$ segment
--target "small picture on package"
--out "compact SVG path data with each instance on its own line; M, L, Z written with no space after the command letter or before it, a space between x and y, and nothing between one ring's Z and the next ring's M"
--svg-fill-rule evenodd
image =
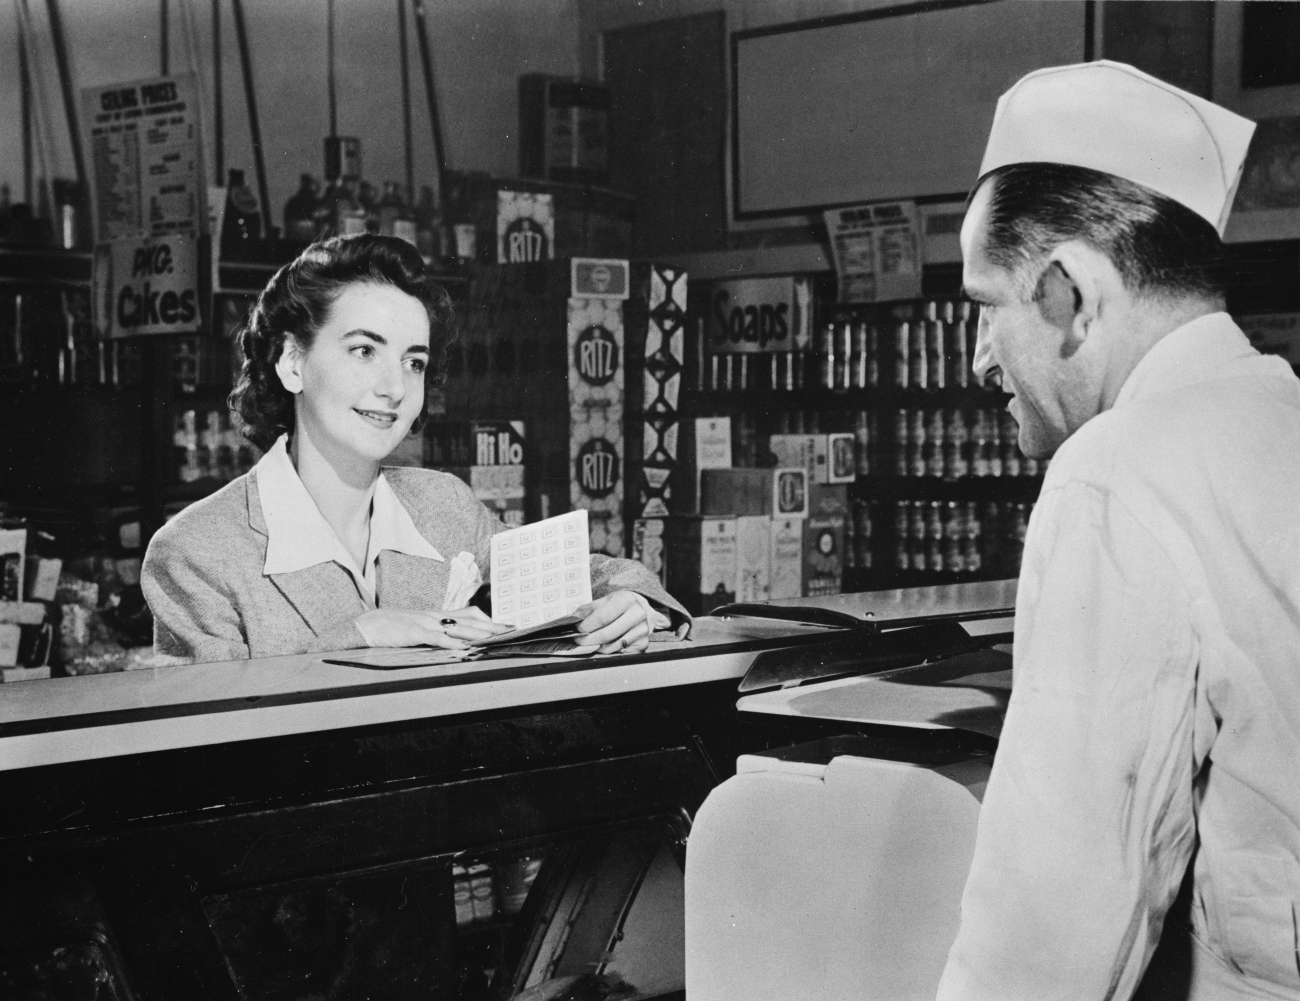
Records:
M806 516L808 509L807 482L807 471L803 469L779 469L774 472L773 516L778 517L797 517Z
M833 483L847 482L855 479L856 472L854 438L851 434L838 433L829 435L829 461L828 482Z
M516 264L533 263L554 259L554 211L552 194L547 193L519 192L500 190L498 194L497 226L498 242L497 260L499 264Z

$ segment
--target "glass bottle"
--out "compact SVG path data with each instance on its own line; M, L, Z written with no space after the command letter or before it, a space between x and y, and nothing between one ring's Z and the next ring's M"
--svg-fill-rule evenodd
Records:
M312 174L304 173L300 175L300 187L286 203L284 209L284 233L287 241L298 244L311 243L316 237L316 226L315 213L319 197L317 183Z

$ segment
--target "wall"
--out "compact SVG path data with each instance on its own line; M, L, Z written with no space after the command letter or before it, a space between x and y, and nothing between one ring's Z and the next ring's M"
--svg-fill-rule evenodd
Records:
M449 166L513 177L517 172L517 76L528 71L573 76L577 71L578 0L435 0L429 2L430 40ZM244 0L273 211L277 217L302 172L323 173L322 139L329 131L326 79L326 5L324 0ZM362 138L364 174L374 182L404 177L397 0L335 0L339 133ZM75 87L94 86L155 75L159 67L159 0L62 0L61 7ZM10 184L16 201L23 197L16 4L0 2L0 183ZM212 108L212 4L206 0L170 0L171 69L176 72L198 63L205 110ZM221 0L222 22L226 166L253 169L236 39L229 0ZM42 89L54 147L55 176L75 175L51 44L45 2L28 0L38 41ZM407 2L416 180L428 176L435 162L411 8Z
M720 10L725 12L727 33L771 25L851 13L898 5L902 0L578 0L579 32L579 63L584 76L600 77L602 60L601 35L604 31L671 18Z

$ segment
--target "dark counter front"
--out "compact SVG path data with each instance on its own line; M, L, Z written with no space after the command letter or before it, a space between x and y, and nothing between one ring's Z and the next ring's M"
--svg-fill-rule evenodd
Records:
M836 632L794 623L706 621L692 644L638 658L606 658L570 664L530 661L378 672L327 665L322 657L171 668L120 676L23 683L0 691L0 996L78 998L511 997L532 989L538 996L605 997L681 996L682 865L692 816L712 787L733 772L738 752L795 740L770 723L746 731L734 709L738 682L760 650L831 641Z

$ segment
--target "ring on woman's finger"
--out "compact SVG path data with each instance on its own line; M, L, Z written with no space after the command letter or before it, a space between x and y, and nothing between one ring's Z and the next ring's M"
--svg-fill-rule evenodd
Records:
M449 626L457 624L457 620L451 617L441 618L439 625L444 626Z

